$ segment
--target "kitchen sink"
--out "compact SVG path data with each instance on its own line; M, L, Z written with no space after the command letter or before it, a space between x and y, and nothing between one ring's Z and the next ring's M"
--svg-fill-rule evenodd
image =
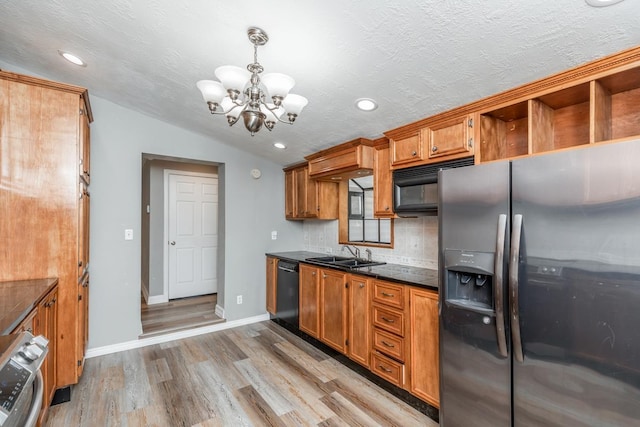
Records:
M308 261L322 263L333 263L352 260L355 258L336 256L327 256L325 257L321 257L307 258L306 260Z
M329 256L323 257L307 258L307 261L314 262L331 266L352 269L374 266L387 264L385 262L369 261L369 260L352 257Z
M356 268L374 266L386 264L385 262L381 262L371 261L365 259L361 259L355 258L356 259L351 259L340 261L336 261L334 265L342 266L350 268Z

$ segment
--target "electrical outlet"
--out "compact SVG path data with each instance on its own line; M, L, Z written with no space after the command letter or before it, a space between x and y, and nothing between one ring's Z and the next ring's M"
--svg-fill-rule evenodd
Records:
M326 253L330 254L333 253L333 249L331 247L327 247L326 249Z
M237 304L239 305L243 303L243 297L242 295L238 295L237 298Z
M133 230L131 229L125 229L124 234L124 239L127 240L133 240Z
M273 240L277 240L277 231L272 231L271 234L271 239Z
M403 263L407 263L409 262L409 258L407 257L401 257L401 262Z

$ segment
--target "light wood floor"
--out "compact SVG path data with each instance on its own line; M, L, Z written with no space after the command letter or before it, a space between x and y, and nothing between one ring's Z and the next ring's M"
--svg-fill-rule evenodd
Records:
M223 322L224 320L215 314L215 308L217 301L217 294L206 295L172 300L166 303L147 305L143 297L141 304L141 318L143 333L140 337L147 337L161 334L171 332Z
M192 426L203 427L226 426L438 426L432 420L278 325L270 321L258 323L176 341L89 359L85 363L84 373L79 382L72 390L71 401L54 406L50 410L46 427L158 426L163 427Z

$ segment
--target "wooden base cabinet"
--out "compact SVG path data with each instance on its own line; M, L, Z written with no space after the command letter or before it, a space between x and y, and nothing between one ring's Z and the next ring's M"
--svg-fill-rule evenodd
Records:
M304 332L313 337L319 340L320 320L320 268L302 263L299 266L299 329Z
M348 292L349 296L348 332L347 355L349 358L362 365L369 368L370 364L371 333L370 320L370 293L371 285L370 280L364 276L350 275Z
M44 384L42 411L38 423L42 426L57 387L57 373L56 364L57 342L56 338L58 329L57 325L58 309L58 290L56 286L44 298L37 307L37 312L34 321L34 335L42 335L49 340L48 348L49 352L41 368Z
M277 273L278 259L274 257L267 257L266 260L266 311L275 316L277 308L276 304L277 288Z
M409 323L410 372L409 391L416 396L434 406L439 408L439 337L438 314L438 296L436 292L410 287L409 292Z
M373 286L372 293L371 323L372 327L371 371L397 386L403 388L406 384L406 366L407 360L406 356L407 334L408 329L406 325L406 286L399 284L376 279L372 281Z
M82 371L86 346L88 309L86 287L81 286L84 276L88 274L89 197L87 188L90 174L89 163L89 124L92 118L87 89L8 72L0 70L0 157L2 161L2 185L0 189L0 238L8 251L0 252L0 281L25 280L49 277L58 277L58 295L56 301L58 311L56 336L51 339L56 344L56 386L60 387L77 383Z
M321 276L320 285L321 290L320 303L321 311L320 340L341 353L346 353L347 335L347 315L348 311L347 274L339 270L327 269L320 269Z

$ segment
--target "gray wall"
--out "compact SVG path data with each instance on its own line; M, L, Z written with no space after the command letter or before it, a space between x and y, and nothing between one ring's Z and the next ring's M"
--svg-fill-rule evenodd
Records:
M224 234L220 236L226 247L224 263L219 270L225 274L225 292L219 299L228 320L235 320L265 313L265 252L303 249L302 223L284 220L284 180L281 166L241 151L208 137L202 136L151 118L92 95L88 87L94 116L91 128L91 215L90 262L91 278L89 314L89 348L93 348L136 340L141 330L140 317L141 273L141 237L142 153L152 153L166 156L223 163L224 182L220 182L220 191L224 192L225 207L221 215L225 222ZM30 75L35 74L0 61L0 68ZM134 241L124 241L124 231L127 227L134 229ZM254 167L264 172L259 180L252 179L249 172ZM235 305L235 296L243 294L243 305ZM278 240L271 241L271 230L278 230ZM212 122L212 127L225 125ZM237 132L247 132L239 126Z
M90 311L90 348L137 339L140 329L140 288L141 172L141 154L147 153L224 163L225 228L224 232L225 262L223 267L225 288L224 296L219 304L223 306L228 321L265 313L265 268L264 253L270 251L300 249L303 238L301 224L284 220L284 197L283 174L280 166L203 137L136 113L96 97L91 97L95 121L92 125L92 143L91 267L92 281ZM123 241L124 228L134 228L134 241ZM264 172L260 180L251 179L249 172L252 168L259 168ZM278 230L279 239L273 242L270 237L271 230ZM243 294L243 305L235 305L235 296Z

